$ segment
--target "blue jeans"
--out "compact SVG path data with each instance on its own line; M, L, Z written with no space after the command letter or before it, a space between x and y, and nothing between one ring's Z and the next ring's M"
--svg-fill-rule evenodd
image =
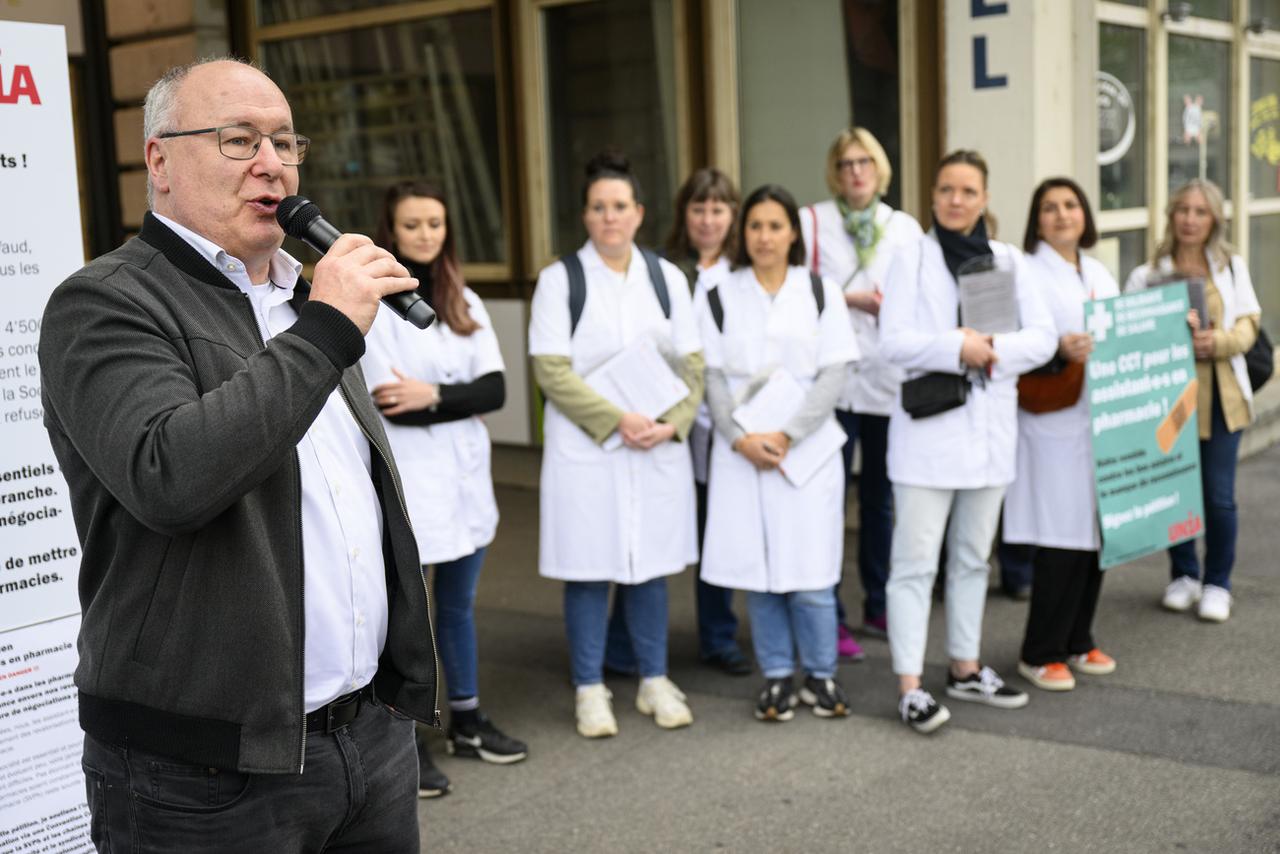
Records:
M364 702L353 722L331 734L312 732L306 737L304 771L299 774L243 773L227 769L217 770L124 745L108 744L86 735L82 760L91 817L90 836L98 851L186 852L268 851L292 854L307 852L378 852L416 854L420 849L417 787L418 769L413 722L377 702Z
M474 615L474 604L479 575L486 549L481 547L476 552L453 561L436 565L433 588L436 608L436 623L439 653L447 681L448 697L452 702L478 697L478 651Z
M820 678L834 678L837 664L837 652L835 596L832 587L820 590L783 593L747 592L747 604L751 623L754 652L766 679L784 678L793 675L798 651L801 666L807 674Z
M695 571L697 625L700 657L707 660L738 651L736 636L738 622L732 607L733 590L705 583ZM616 598L609 622L605 661L608 668L621 672L635 672L637 668L635 655L632 650L625 615ZM695 482L699 542L700 546L705 532L707 484Z
M565 620L570 652L572 678L576 687L602 683L608 618L609 582L570 582L565 583L564 602ZM646 677L666 675L667 669L668 592L665 576L637 585L615 584L617 600L625 614L626 627L636 659L639 676Z
M850 483L855 441L862 441L862 464L858 482L859 526L858 545L858 571L864 591L864 619L869 620L884 616L886 609L885 589L890 569L890 554L894 516L892 488L887 473L888 417L856 413L837 409L835 416L849 438L843 448L846 491ZM846 624L846 613L836 585L836 601L839 623Z
M1231 573L1235 556L1238 522L1234 491L1239 446L1244 431L1230 433L1226 425L1215 383L1212 407L1212 427L1210 439L1200 441L1200 460L1205 519L1205 553L1203 583L1229 590ZM1200 580L1201 570L1194 539L1169 548L1172 579L1184 576Z

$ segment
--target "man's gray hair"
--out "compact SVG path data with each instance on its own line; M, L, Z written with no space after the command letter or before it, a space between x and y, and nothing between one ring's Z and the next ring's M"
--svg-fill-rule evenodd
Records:
M195 68L212 63L229 62L240 64L262 71L256 63L234 55L221 55L201 58L192 62L170 68L150 88L145 98L143 109L143 131L144 143L157 134L179 130L175 125L178 105L178 92L189 73ZM147 200L149 209L154 207L154 193L148 173L147 186Z

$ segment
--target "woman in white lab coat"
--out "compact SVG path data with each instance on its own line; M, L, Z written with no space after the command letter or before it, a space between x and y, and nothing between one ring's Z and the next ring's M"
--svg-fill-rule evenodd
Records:
M713 279L728 271L736 248L735 221L741 198L731 179L718 169L706 167L696 170L677 190L672 230L666 243L666 257L685 274L692 294L704 275ZM736 641L738 622L732 607L732 590L708 584L696 575L696 609L699 657L703 663L734 676L747 676L754 670ZM699 541L705 532L707 476L712 427L704 404L700 407L687 441L693 460ZM606 672L623 674L635 672L636 666L626 627L624 603L616 596L609 625L605 664Z
M1176 191L1169 202L1166 232L1152 262L1136 268L1126 281L1125 292L1143 289L1151 277L1176 272L1204 279L1208 318L1190 317L1198 383L1197 411L1205 521L1205 550L1203 578L1195 540L1185 541L1169 549L1172 579L1161 602L1168 610L1185 611L1198 602L1198 618L1219 623L1228 620L1232 603L1230 577L1234 563L1238 525L1234 488L1239 445L1245 428L1254 420L1253 397L1243 355L1253 347L1259 333L1261 310L1244 258L1234 254L1225 239L1224 205L1221 190L1211 182L1194 179Z
M1095 645L1091 630L1103 576L1099 566L1100 540L1094 484L1089 402L1084 390L1084 368L1094 343L1085 328L1085 302L1117 296L1119 287L1102 263L1080 251L1097 243L1097 231L1084 190L1067 177L1045 179L1033 194L1024 241L1029 269L1053 317L1058 340L1057 352L1049 363L1023 379L1023 394L1029 396L1034 382L1047 386L1039 404L1023 401L1041 411L1018 410L1017 475L1005 498L1003 531L1005 542L1036 546L1030 604L1018 670L1029 682L1045 690L1066 691L1076 686L1073 670L1098 676L1115 670L1115 661Z
M798 210L788 191L775 185L765 185L746 198L739 220L739 246L734 271L699 293L697 309L706 352L708 401L717 435L713 443L708 492L708 518L701 572L707 583L746 590L755 654L766 680L754 713L764 721L785 721L793 717L796 696L793 679L797 651L806 676L798 696L823 718L848 715L848 699L835 678L837 662L834 584L839 578L843 548L843 480L840 449L843 438L832 413L850 362L858 357L857 345L843 310L840 291L832 281L816 279L805 269ZM770 414L776 429L747 432L735 421L734 412L779 368L804 391L798 410ZM833 432L836 442L808 480L798 486L784 476L789 459L809 450L805 442L828 442Z
M391 251L420 280L419 292L437 312L438 321L422 331L381 308L369 335L361 364L396 457L423 567L436 567L433 583L440 657L447 676L450 717L447 746L452 753L503 765L526 757L527 745L500 732L479 707L477 645L473 602L486 548L494 539L498 518L490 470L490 439L480 415L501 408L505 397L504 366L492 324L478 296L463 284L445 200L439 190L422 182L401 182L387 189L374 242ZM419 738L420 794L426 798L448 792L449 782L433 765L424 742Z
M585 302L575 328L571 318L569 272L563 260L541 270L532 303L529 342L535 377L546 398L541 478L539 571L543 576L565 581L564 606L576 700L577 729L585 737L611 736L618 730L603 675L610 584L625 587L626 622L641 679L636 707L666 729L688 725L693 720L683 694L667 677L667 578L697 560L693 474L685 440L702 394L702 356L686 278L672 263L659 261L662 282L654 282L645 258L633 241L644 215L638 184L624 156L606 151L587 164L583 217L589 239L576 254L585 278ZM656 415L624 411L588 386L585 376L645 335L651 338L691 391L669 411ZM665 314L659 287L670 305Z
M858 571L864 592L863 625L866 632L882 637L886 635L885 596L893 522L892 492L886 469L889 418L903 372L878 355L879 314L886 274L896 250L919 239L922 232L914 217L881 201L892 179L892 168L882 146L866 128L854 127L841 131L828 150L825 179L834 198L802 209L801 221L809 268L841 286L861 358L851 366L836 409L836 417L849 439L843 451L846 488L851 477L855 441L862 442L861 469L858 481L859 530L858 541ZM840 657L858 660L864 655L846 622L846 614L837 585Z
M944 157L937 167L932 195L933 228L918 241L897 254L888 274L881 314L880 354L908 372L890 421L888 470L894 487L895 519L887 593L889 637L903 721L919 732L932 732L951 716L921 685L932 588L944 535L947 547L947 650L950 660L946 693L951 697L1009 709L1026 705L1027 695L1006 685L992 669L980 663L981 628L987 588L988 561L1006 487L1014 480L1017 436L1016 383L1018 375L1048 362L1056 346L1053 322L1018 248L989 239L984 214L988 198L986 162L975 152L960 149ZM959 324L958 274L967 265L984 263L984 258L1013 273L1019 330L990 335ZM904 402L912 405L916 418L904 410Z

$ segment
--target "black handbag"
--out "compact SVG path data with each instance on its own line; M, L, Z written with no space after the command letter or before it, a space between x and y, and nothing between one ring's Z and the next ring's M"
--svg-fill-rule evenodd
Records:
M970 387L970 382L967 376L940 372L932 372L903 382L901 386L901 401L904 411L913 418L927 418L965 405Z
M1274 348L1264 329L1259 328L1257 338L1254 344L1245 355L1245 361L1251 388L1256 392L1272 377L1274 370Z

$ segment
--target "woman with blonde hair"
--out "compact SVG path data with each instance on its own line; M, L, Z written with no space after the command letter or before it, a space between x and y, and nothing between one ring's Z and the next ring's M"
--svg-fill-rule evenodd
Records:
M1254 419L1251 387L1243 358L1257 340L1261 311L1245 261L1233 253L1224 236L1223 196L1219 188L1208 180L1194 179L1175 191L1168 206L1166 233L1151 262L1135 269L1126 281L1125 292L1142 290L1153 277L1175 273L1204 279L1206 317L1202 319L1194 309L1189 314L1198 377L1198 422L1205 521L1205 555L1203 578L1194 539L1169 548L1172 578L1161 601L1165 609L1187 612L1196 602L1200 619L1221 623L1230 617L1230 576L1234 562L1238 523L1234 492L1237 457L1242 432Z
M923 232L915 219L881 201L892 180L892 168L882 146L866 128L849 127L838 134L827 152L826 181L833 198L808 206L800 215L808 268L840 286L862 358L851 364L837 404L836 417L848 437L843 460L846 490L850 481L855 441L861 442L861 471L858 481L859 522L858 569L864 592L863 627L868 634L886 636L886 593L893 522L893 498L886 467L889 420L903 372L878 354L879 314L887 271L896 250L919 239ZM857 660L864 656L846 621L846 615L837 584L838 648L842 658Z

